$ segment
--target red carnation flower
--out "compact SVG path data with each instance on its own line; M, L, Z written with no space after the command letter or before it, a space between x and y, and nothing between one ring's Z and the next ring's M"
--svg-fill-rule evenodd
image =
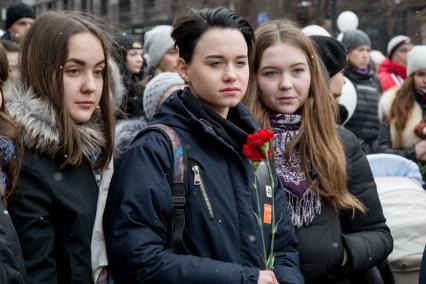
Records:
M274 132L266 129L262 129L252 134L248 135L247 142L243 147L243 152L245 156L249 159L253 161L261 161L265 159L265 153L267 148L268 158L272 156L272 151L268 148L270 143L274 137Z
M274 132L271 131L267 129L261 129L256 132L252 134L248 135L247 142L247 144L252 145L262 146L266 143L271 142L274 137Z

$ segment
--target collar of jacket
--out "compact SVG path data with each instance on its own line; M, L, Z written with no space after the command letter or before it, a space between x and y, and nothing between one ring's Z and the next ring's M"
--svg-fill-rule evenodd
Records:
M40 98L36 97L31 87L24 86L20 81L8 81L4 88L4 95L6 108L14 121L22 128L22 139L26 148L32 150L45 154L52 157L60 151L62 142L60 141L58 128L56 120L56 115L53 106L48 102ZM99 153L105 145L104 135L102 129L102 123L99 111L95 111L91 118L88 122L77 126L83 146L83 154L90 160L94 153Z
M345 68L344 73L344 75L354 83L359 82L369 81L372 77L374 73L371 70L367 73L369 74L362 74L356 71L356 69L349 66L350 67Z
M403 79L406 79L406 66L403 66L395 63L391 60L387 58L385 58L379 66L378 71L378 73L386 72L387 73L394 73Z
M203 133L213 135L219 140L239 151L242 145L246 143L247 135L253 133L259 128L253 117L245 106L240 103L236 107L230 108L227 119L222 118L211 110L202 102L191 94L190 89L186 88L174 93L165 101L161 107L159 112L151 123L162 123L179 128L192 128L195 133ZM230 143L229 139L232 139L232 143Z

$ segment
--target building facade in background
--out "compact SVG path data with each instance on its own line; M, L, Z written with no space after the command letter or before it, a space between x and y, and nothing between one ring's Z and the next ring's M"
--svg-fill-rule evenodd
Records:
M359 18L359 28L367 32L373 40L373 48L384 51L390 38L397 34L406 34L412 37L416 44L426 44L426 0L383 0L379 1L363 0L354 1L344 0L239 0L25 0L24 2L34 7L38 15L47 10L65 9L86 11L100 17L124 31L141 35L152 26L160 24L171 24L175 16L191 8L197 8L223 6L227 7L246 17L254 27L268 19L286 18L296 21L301 26L316 24L323 26L331 32L333 31L332 18L338 15L343 11L350 10L356 13ZM14 1L0 0L0 6L2 10L2 21L4 21L5 9L10 3L17 3Z

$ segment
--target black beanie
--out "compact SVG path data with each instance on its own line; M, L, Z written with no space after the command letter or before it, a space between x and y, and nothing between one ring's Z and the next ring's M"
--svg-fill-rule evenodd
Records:
M8 8L6 13L5 30L8 30L14 23L23 18L30 18L35 19L36 16L34 10L29 6L23 3L19 3Z
M341 43L335 39L327 36L314 35L310 37L316 45L320 56L328 72L330 78L339 72L345 67L346 63L346 54L345 49Z

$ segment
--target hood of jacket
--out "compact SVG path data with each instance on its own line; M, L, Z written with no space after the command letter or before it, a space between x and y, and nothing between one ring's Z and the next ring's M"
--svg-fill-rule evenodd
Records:
M5 85L4 92L5 104L8 111L12 118L22 129L21 133L24 146L28 149L36 151L45 154L49 156L53 156L61 150L62 141L60 141L56 115L54 108L50 103L36 96L31 87L26 86L19 81L10 81ZM99 111L95 111L91 118L88 122L77 126L83 147L83 154L89 159L96 153L102 150L106 144L102 128L102 123Z

